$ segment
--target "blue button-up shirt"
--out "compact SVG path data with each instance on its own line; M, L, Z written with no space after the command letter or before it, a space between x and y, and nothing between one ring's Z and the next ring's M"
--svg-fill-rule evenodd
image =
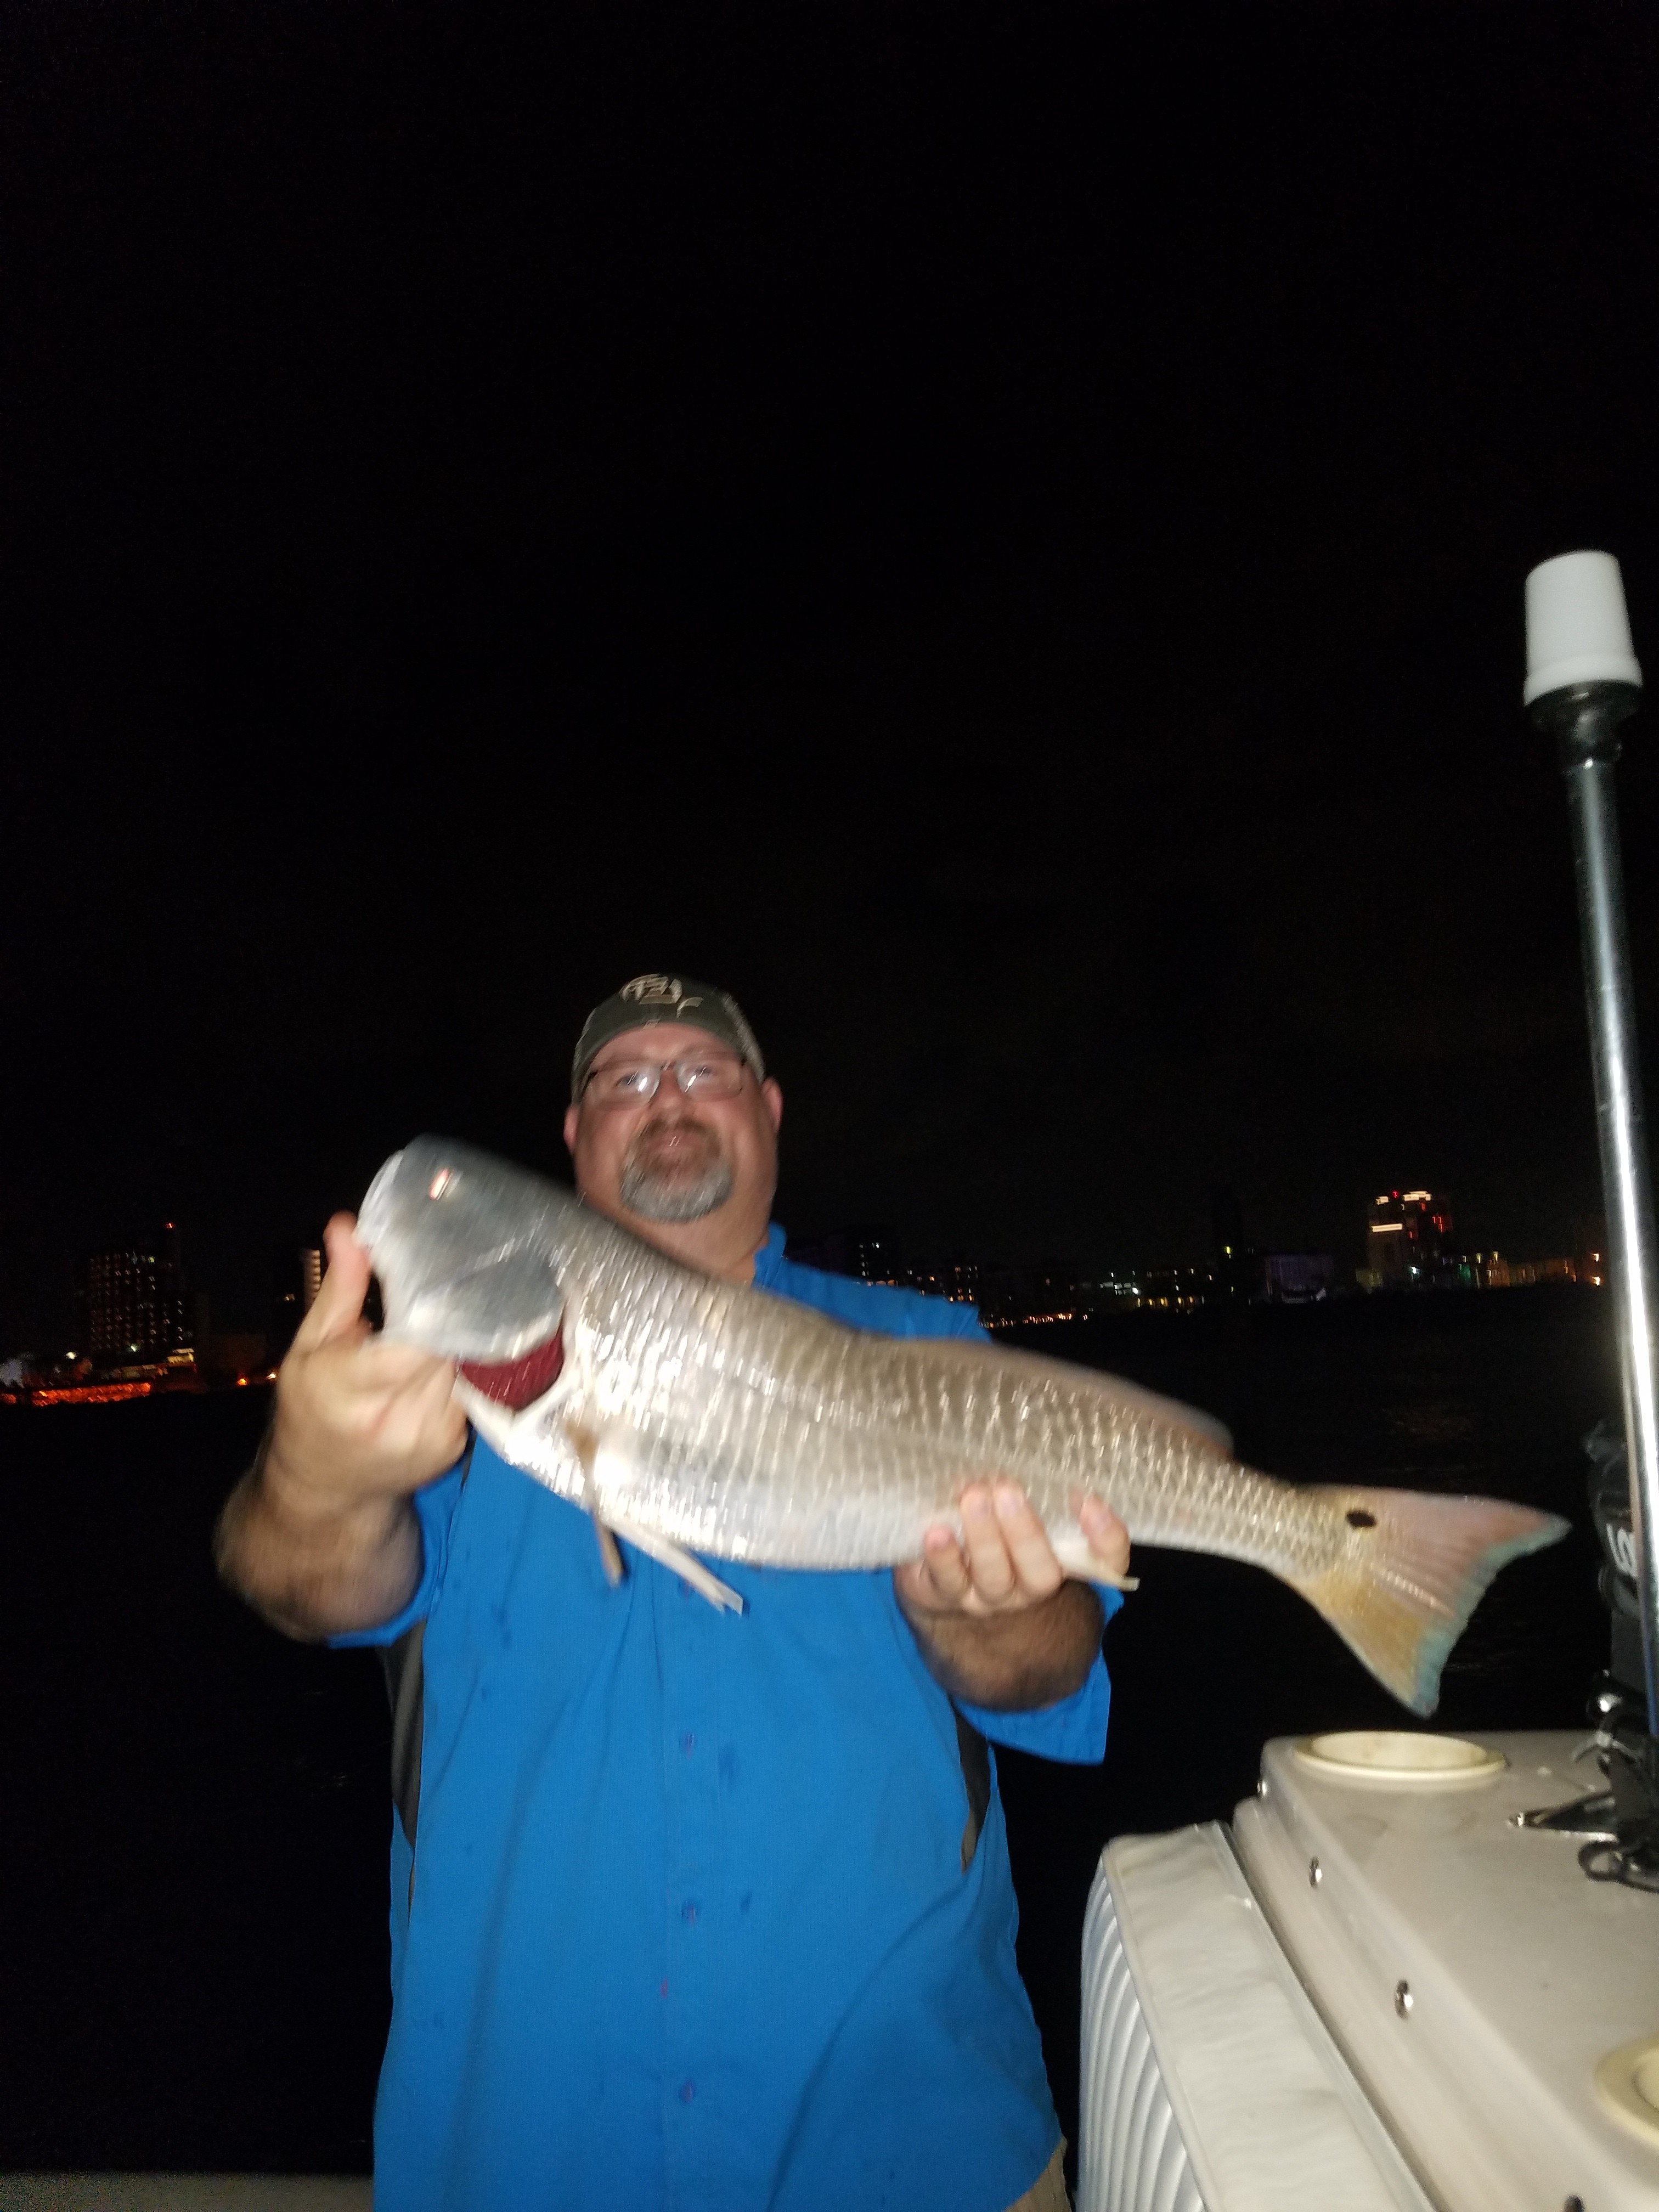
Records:
M1059 2140L1035 2025L1014 1960L1016 1910L996 1790L969 1865L961 1863L968 1802L955 1716L896 1602L890 1574L718 1567L748 1604L741 1617L719 1613L673 1574L626 1547L626 1581L607 1583L587 1516L506 1465L479 1440L469 1463L417 1494L424 1573L408 1611L364 1640L386 1642L423 1619L424 1741L416 1848L393 1826L392 2017L376 2114L376 2212L1000 2212L1036 2179ZM861 1327L902 1336L978 1334L971 1309L825 1275L787 1261L776 1228L757 1261L757 1284ZM1068 1760L1103 1755L1109 1688L1100 1661L1078 1694L1040 1713L967 1715L988 1737Z

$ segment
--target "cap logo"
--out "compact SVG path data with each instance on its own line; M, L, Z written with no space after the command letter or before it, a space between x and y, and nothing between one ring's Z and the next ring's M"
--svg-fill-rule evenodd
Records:
M665 974L648 973L634 977L591 1012L580 1033L572 1062L572 1100L578 1100L596 1054L606 1042L631 1029L659 1022L681 1022L702 1030L732 1048L751 1068L757 1082L764 1080L764 1065L758 1044L732 997L713 986Z
M648 973L633 979L621 988L617 996L627 1003L641 1006L665 1006L682 1009L689 1009L700 1006L702 1002L701 995L687 994L679 979Z

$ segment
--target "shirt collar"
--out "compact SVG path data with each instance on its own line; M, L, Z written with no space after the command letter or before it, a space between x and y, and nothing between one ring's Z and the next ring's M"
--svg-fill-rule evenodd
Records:
M769 1224L765 1240L755 1256L753 1281L757 1286L769 1287L775 1281L778 1272L784 1262L787 1233L782 1226L774 1223Z

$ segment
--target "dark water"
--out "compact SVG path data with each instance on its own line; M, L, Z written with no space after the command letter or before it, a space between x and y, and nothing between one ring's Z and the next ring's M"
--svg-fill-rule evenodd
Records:
M0 1481L9 1539L0 1567L0 2166L368 2170L373 2087L386 2024L386 1719L377 1662L288 1645L218 1589L207 1563L211 1522L264 1420L264 1394L0 1415ZM1570 1541L1505 1573L1448 1668L1441 1717L1450 1727L1572 1726L1606 1647L1577 1439L1616 1400L1610 1305L1593 1292L1538 1291L1170 1321L1149 1316L1033 1334L1047 1349L1126 1373L1222 1413L1246 1457L1287 1475L1487 1490L1575 1514ZM1085 1897L1102 1844L1114 1834L1224 1814L1251 1788L1263 1738L1319 1727L1390 1723L1397 1711L1299 1601L1265 1576L1177 1554L1142 1553L1142 1585L1109 1633L1115 1694L1110 1748L1102 1770L1061 1769L1008 1753L1000 1760L1022 1911L1021 1950L1064 2125L1075 2136L1079 1941Z

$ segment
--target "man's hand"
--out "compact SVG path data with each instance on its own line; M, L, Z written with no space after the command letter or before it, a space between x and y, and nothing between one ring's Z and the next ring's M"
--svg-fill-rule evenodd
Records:
M368 1255L354 1238L355 1218L343 1213L334 1216L325 1232L329 1269L277 1376L276 1418L266 1465L286 1487L347 1509L373 1500L402 1499L445 1470L458 1456L465 1437L465 1416L453 1398L453 1363L375 1334L362 1315L372 1274Z
M942 1523L927 1531L922 1559L895 1570L896 1592L933 1673L953 1696L988 1709L1026 1710L1056 1702L1081 1686L1100 1644L1101 1613L1098 1601L1085 1583L1067 1581L1041 1523L1016 1484L969 1484L961 1499L964 1542ZM1115 1581L1127 1573L1130 1542L1124 1524L1101 1501L1088 1498L1079 1507L1079 1519L1104 1573Z
M340 1213L327 1224L328 1272L278 1376L274 1425L257 1465L233 1493L221 1520L216 1544L221 1572L278 1626L293 1634L316 1636L376 1625L394 1616L411 1595L421 1568L420 1538L408 1498L455 1462L465 1441L466 1419L453 1397L453 1364L375 1335L362 1316L371 1274L368 1256L355 1241L353 1217Z
M917 1612L927 1614L1006 1615L1042 1603L1058 1592L1066 1577L1043 1528L1017 1483L969 1484L960 1500L966 1545L945 1524L936 1524L926 1535L923 1559L898 1569L901 1591ZM1081 1505L1078 1517L1105 1573L1120 1580L1127 1572L1129 1556L1128 1532L1117 1516L1097 1499L1088 1498Z

